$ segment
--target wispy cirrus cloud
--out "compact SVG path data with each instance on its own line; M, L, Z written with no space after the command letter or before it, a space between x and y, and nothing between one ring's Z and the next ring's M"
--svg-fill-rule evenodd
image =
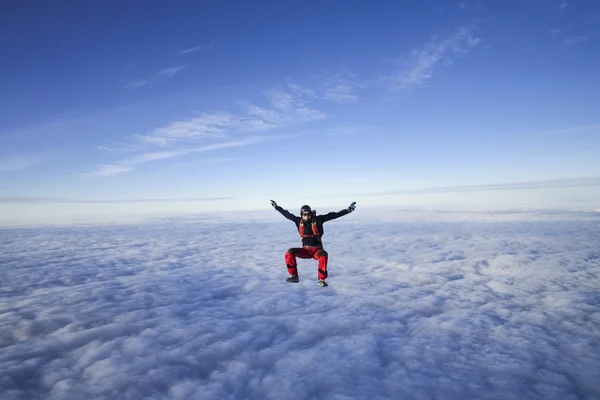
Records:
M139 88L151 83L152 79L137 79L130 82L130 83L126 85L126 88Z
M167 68L157 72L157 75L163 77L172 78L184 69L186 68L186 65L178 65L168 68Z
M591 187L596 187L600 186L600 177L589 177L585 178L559 179L551 180L505 183L456 186L437 187L418 189L392 190L393 191L366 193L339 194L327 196L328 197L342 197L352 195L362 195L377 196L400 195L425 194L452 193L477 192L516 190L547 189L554 188Z
M240 103L242 108L240 112L226 111L222 110L203 113L200 115L181 120L173 121L143 134L132 135L130 142L123 145L97 146L99 150L116 152L121 147L134 155L117 162L105 163L98 166L95 171L87 174L104 176L120 174L133 170L136 165L173 158L193 153L252 145L260 142L292 137L288 134L281 136L274 135L264 136L266 132L326 118L326 114L310 104L316 97L313 90L297 85L290 85L286 87L277 87L264 92L266 102L260 105L245 101ZM208 141L213 142L203 146L197 147L199 141Z
M563 28L554 28L549 31L549 34L560 39L561 44L567 46L587 41L590 38L586 35L580 34L571 34L572 28L570 27Z
M347 69L343 67L335 71L328 70L318 76L317 90L307 89L301 85L289 82L287 86L291 92L301 94L307 97L307 98L346 104L356 102L360 100L358 90L368 86L366 83L359 83L357 79L357 75Z
M209 43L197 45L183 50L177 51L177 54L182 55L183 55L204 50L212 48L216 45L216 41L214 40L210 42Z
M205 139L215 139L231 137L237 133L252 133L270 130L276 128L275 125L263 119L250 116L238 115L222 111L205 113L198 117L193 117L186 120L172 122L164 126L155 129L146 135L138 136L141 141L145 143L163 146L171 144L178 144Z
M600 21L600 14L595 15L586 10L581 9L581 5L576 3L564 1L555 6L561 11L558 15L563 17L563 21L562 26L557 26L549 31L549 34L559 40L562 45L568 46L586 42L597 35L592 26ZM573 12L561 13L568 8ZM574 11L579 13L578 17L573 17Z
M243 147L265 142L284 139L293 137L289 135L285 136L257 136L247 137L243 139L219 142L197 147L183 147L178 150L167 151L149 152L142 153L132 157L110 164L98 166L96 170L83 175L91 175L104 176L120 174L131 171L138 165L156 161L169 159L194 153L213 151L236 147Z
M324 80L323 98L332 101L339 103L354 103L360 100L357 90L365 86L366 85L357 83L357 75L344 68L342 70L334 73L328 72L325 77Z
M432 78L435 69L442 63L452 61L452 57L468 53L473 48L481 43L481 39L473 35L470 28L460 28L446 37L433 40L420 49L414 49L406 60L403 68L391 76L389 80L395 89L404 89L425 84Z
M588 37L586 36L567 36L561 40L562 44L566 45L570 45L580 43L588 40Z
M177 65L160 70L152 74L148 77L134 80L125 86L127 88L139 88L150 84L160 80L173 78L175 76L185 69L188 65Z
M129 171L130 171L134 168L121 165L99 165L96 170L93 174L95 175L104 176L108 176L120 174Z
M276 113L277 113L279 121L284 121L288 123L299 122L304 122L322 119L326 118L327 115L323 112L315 108L310 106L311 99L307 96L296 95L285 90L272 89L266 93L269 100L270 104L274 109L270 109Z
M273 88L265 92L268 104L264 106L246 102L242 102L247 114L253 117L261 120L275 128L299 124L327 118L327 114L320 110L310 104L313 100L317 99L317 95L315 91L298 84L289 83L286 87Z
M350 85L346 84L336 84L336 85L325 90L325 97L331 100L342 103L350 103L358 101L359 99L358 95L355 94L353 89Z

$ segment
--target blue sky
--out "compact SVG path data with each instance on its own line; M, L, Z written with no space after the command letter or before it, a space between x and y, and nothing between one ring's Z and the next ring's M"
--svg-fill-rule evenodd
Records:
M345 206L354 199L363 204L415 204L426 201L421 189L459 187L428 195L429 201L463 201L465 195L460 187L473 186L467 198L484 202L499 198L504 202L551 201L591 201L600 195L600 113L600 3L593 1L542 1L531 2L437 1L324 2L260 1L153 2L149 5L109 1L95 4L66 1L46 5L29 1L4 3L0 15L0 46L3 56L0 131L0 196L6 207L21 203L147 199L229 199L188 204L193 209L268 207L269 198L300 205L309 202ZM528 196L510 184L534 182ZM540 181L559 181L545 187Z

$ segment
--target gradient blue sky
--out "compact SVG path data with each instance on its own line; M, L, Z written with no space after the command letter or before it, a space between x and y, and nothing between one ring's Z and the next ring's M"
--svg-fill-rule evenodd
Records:
M205 1L151 2L7 1L0 6L0 44L2 54L0 104L0 196L5 204L41 202L47 198L83 200L233 198L196 204L197 209L267 207L269 198L301 204L314 201L345 206L352 200L367 203L420 202L415 195L420 189L561 180L580 201L598 200L600 177L600 2L596 1L330 1ZM595 178L581 184L568 181L581 178ZM389 192L405 193L402 202Z

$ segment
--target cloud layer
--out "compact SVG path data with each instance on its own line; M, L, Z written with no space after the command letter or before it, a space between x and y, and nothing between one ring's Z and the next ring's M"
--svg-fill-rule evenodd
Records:
M597 287L600 231L595 217L581 214L521 214L517 215L408 213L362 214L358 212L330 223L325 241L330 257L330 287L317 288L315 260L299 260L301 284L286 284L282 253L298 240L293 225L278 215L262 216L244 214L167 220L129 226L20 229L0 229L0 278L2 282L0 301L0 391L6 399L90 399L113 398L179 399L318 399L476 398L495 399L576 399L600 397L600 355L596 344L600 339Z

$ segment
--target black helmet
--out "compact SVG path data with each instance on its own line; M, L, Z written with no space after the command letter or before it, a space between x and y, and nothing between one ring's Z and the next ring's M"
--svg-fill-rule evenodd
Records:
M305 211L312 212L311 207L308 205L303 205L301 208L300 213L303 214L301 213Z

